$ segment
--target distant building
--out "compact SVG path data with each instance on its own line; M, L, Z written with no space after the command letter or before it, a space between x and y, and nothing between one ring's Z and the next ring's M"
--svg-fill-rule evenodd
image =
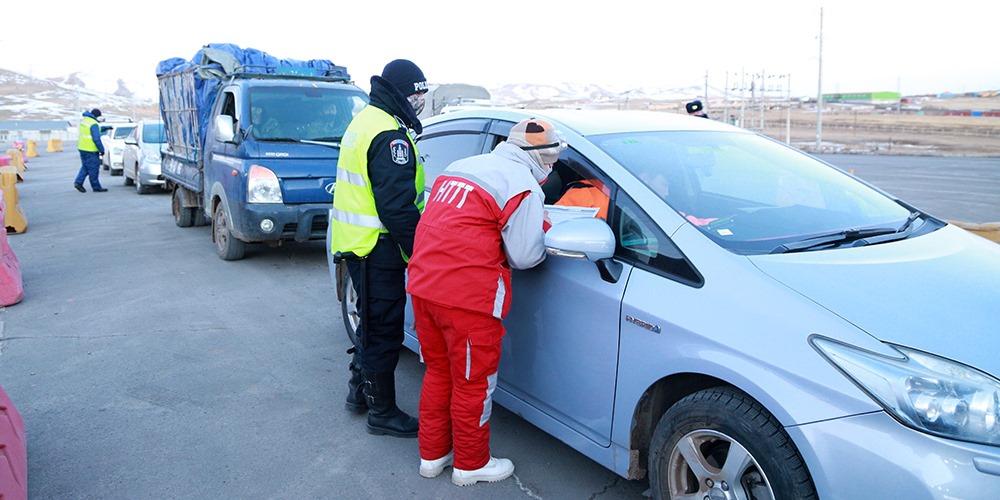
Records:
M894 105L899 103L901 99L901 94L897 92L870 92L866 93L845 93L823 94L823 102L832 103L862 104L879 105Z
M24 120L22 121L0 121L0 143L7 143L18 140L34 140L41 143L53 139L67 140L71 137L76 138L77 126L65 120L46 120L36 121Z

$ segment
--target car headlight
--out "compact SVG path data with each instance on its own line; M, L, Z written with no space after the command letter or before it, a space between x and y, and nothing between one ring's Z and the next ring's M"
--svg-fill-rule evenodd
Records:
M250 169L247 187L247 199L249 203L282 203L283 199L279 183L275 174L270 170L264 167L256 165L252 165Z
M821 337L813 337L812 344L835 366L899 421L916 429L944 437L992 445L1000 445L1000 380L984 372L963 364L924 352L897 345L886 344L903 355L898 358L885 356Z
M117 155L118 155L122 154L123 150L124 149L120 146L116 146L112 148L112 154Z

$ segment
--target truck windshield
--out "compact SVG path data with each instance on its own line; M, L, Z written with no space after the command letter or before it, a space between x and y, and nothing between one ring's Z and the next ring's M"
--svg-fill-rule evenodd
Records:
M299 87L259 87L251 90L249 101L251 111L249 135L258 140L289 141L316 141L339 142L352 118L367 102L367 96L360 92L333 88Z

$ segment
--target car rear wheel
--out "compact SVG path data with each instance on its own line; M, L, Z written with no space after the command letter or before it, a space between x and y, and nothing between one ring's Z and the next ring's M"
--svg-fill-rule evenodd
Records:
M172 204L171 202L172 213L175 219L175 224L179 227L190 227L193 223L193 209L184 206L181 198L180 187L175 187L172 194Z
M774 416L748 395L736 389L719 387L705 390L692 394L673 405L662 417L655 429L650 447L648 470L653 498L701 498L780 499L816 499L817 495L806 465L791 439Z
M359 342L357 336L357 332L360 322L359 309L358 311L359 296L348 272L346 272L346 264L341 263L345 268L343 275L343 298L341 301L341 311L346 333L353 346L358 346Z
M246 242L236 239L229 228L228 219L222 203L219 203L215 208L212 227L213 231L213 238L216 245L218 255L221 259L229 261L242 259L245 253Z

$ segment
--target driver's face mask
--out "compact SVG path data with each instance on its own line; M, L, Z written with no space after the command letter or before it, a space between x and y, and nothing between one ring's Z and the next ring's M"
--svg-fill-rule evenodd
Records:
M425 104L425 93L422 92L417 94L413 94L407 97L407 101L417 115L421 113L424 108Z

